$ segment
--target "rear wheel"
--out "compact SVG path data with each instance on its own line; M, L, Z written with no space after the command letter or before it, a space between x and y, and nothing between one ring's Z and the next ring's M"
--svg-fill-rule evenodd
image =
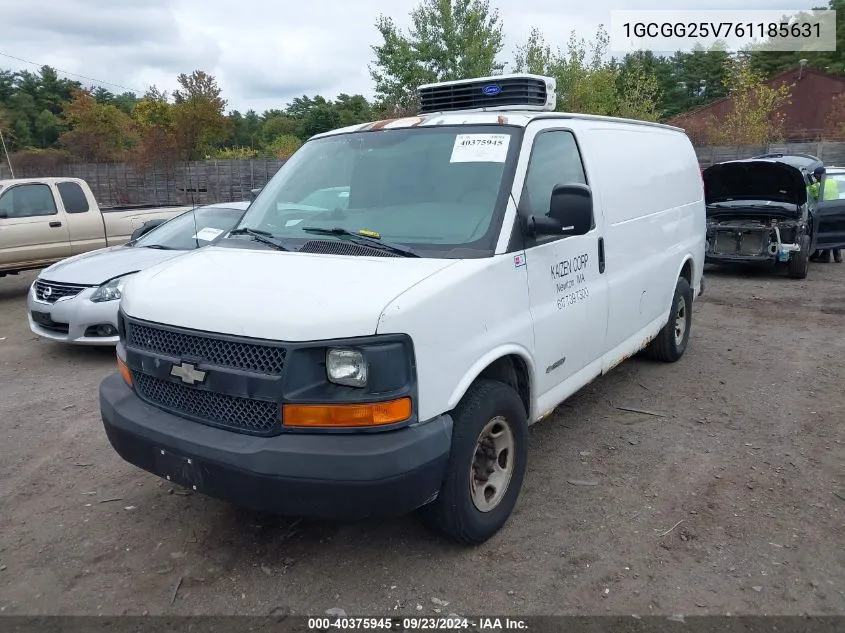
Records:
M683 356L688 343L691 327L692 291L688 281L682 276L677 281L672 303L669 320L645 350L647 355L657 360L668 362L675 362Z
M522 401L514 389L504 383L488 380L480 380L473 384L453 413L454 428L447 472L437 500L422 509L423 518L428 525L451 539L465 545L477 545L485 542L500 530L509 517L516 503L525 474L527 459L527 416Z
M810 249L810 238L807 234L801 238L799 251L793 251L790 255L788 263L788 274L790 278L797 279L803 279L807 277L809 265Z

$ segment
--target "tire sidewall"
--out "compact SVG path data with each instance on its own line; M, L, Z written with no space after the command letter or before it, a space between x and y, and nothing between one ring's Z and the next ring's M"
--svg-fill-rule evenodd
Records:
M789 273L793 278L802 279L806 277L808 272L810 259L812 253L810 252L811 244L810 236L804 235L801 239L801 248L796 254L795 266L793 266L793 261L790 257L789 266Z
M692 305L693 299L692 290L690 285L685 278L681 277L677 282L672 304L669 327L670 344L674 357L679 358L683 355L688 345L691 332L692 320ZM685 330L683 338L680 344L675 341L674 326L678 305L681 298L684 299L686 308L685 315Z
M517 393L506 384L489 381L480 381L477 386L483 393L484 397L476 400L477 406L461 407L456 408L454 423L461 428L459 433L454 433L449 463L449 479L448 502L460 516L459 521L467 533L477 540L486 540L503 526L514 509L524 478L527 464L528 444L527 420L524 407ZM475 507L470 492L470 471L479 435L489 421L498 416L503 417L510 428L514 441L514 468L506 493L496 508L488 512L482 512Z

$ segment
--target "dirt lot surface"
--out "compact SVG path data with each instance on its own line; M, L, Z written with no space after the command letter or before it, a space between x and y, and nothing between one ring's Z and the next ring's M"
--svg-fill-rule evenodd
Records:
M319 614L338 607L350 614L650 614L844 614L845 602L845 264L813 264L807 281L795 281L772 271L708 271L706 294L696 304L692 337L686 356L674 366L633 359L588 387L531 430L530 468L515 514L498 536L480 548L462 549L431 536L414 518L342 525L266 517L178 489L122 461L107 443L98 414L97 385L114 367L113 350L58 347L31 334L25 320L25 295L34 275L0 279L0 612L7 614ZM644 409L666 417L622 411L618 407Z

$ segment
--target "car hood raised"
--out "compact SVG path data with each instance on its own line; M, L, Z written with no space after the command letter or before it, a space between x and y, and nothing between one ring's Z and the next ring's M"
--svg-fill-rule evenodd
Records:
M799 169L781 162L766 160L742 160L716 164L704 170L703 175L706 203L709 204L733 200L765 201L782 202L803 206L807 201L807 187L803 174Z
M149 268L155 265L187 252L179 250L166 250L137 247L116 246L84 253L65 259L43 270L39 275L40 279L56 282L92 286L99 285L115 277Z
M124 288L121 308L128 316L159 323L216 333L284 341L302 341L370 335L375 333L382 310L403 291L460 260L386 257L359 257L214 247L207 247L134 276Z

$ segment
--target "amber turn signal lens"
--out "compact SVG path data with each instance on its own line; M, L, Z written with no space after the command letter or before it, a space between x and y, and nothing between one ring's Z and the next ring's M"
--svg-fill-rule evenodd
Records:
M393 424L404 421L411 417L412 409L410 397L405 397L399 399L385 402L332 405L283 405L283 425L290 427L324 428L367 427Z
M127 385L131 387L133 386L133 383L131 373L127 365L122 359L118 357L117 360L120 373Z

